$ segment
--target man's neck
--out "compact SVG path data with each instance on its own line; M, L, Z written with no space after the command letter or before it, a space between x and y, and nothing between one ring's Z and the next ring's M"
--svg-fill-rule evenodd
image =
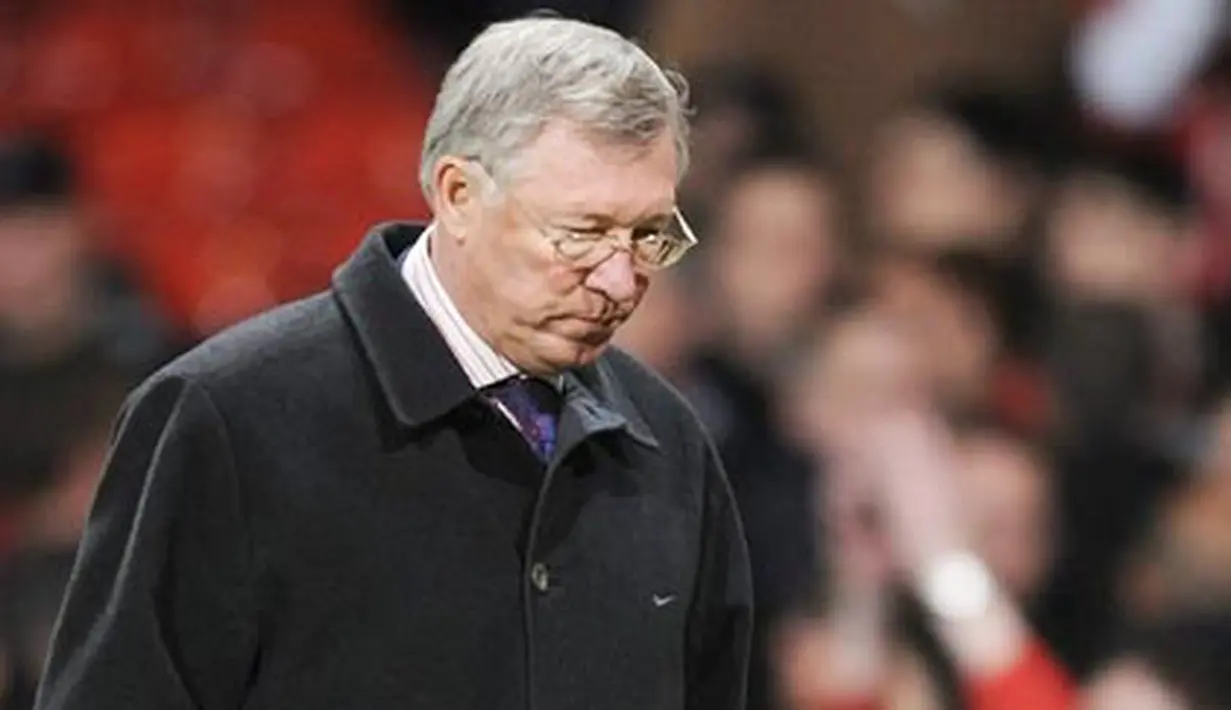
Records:
M442 287L468 326L486 342L496 349L487 321L481 316L482 309L475 306L482 300L475 297L476 290L466 277L467 269L461 268L455 248L451 245L445 243L450 237L438 223L426 236L427 242L428 258Z

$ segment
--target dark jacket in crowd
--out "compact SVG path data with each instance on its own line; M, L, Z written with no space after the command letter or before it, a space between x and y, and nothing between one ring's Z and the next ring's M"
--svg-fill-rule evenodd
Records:
M798 610L814 596L819 573L814 545L818 530L813 483L816 477L816 464L791 447L782 435L773 414L770 388L716 347L695 359L686 393L690 395L715 443L730 480L748 539L756 610L749 667L748 710L770 710L785 705L778 696L773 640L785 615Z
M748 560L740 524L720 463L693 413L655 376L620 351L610 350L593 365L566 373L557 453L546 471L509 422L482 401L398 273L395 260L421 233L416 227L392 225L375 230L336 276L330 291L266 314L216 337L163 369L135 391L124 408L57 629L37 706L43 710L147 709L442 710L735 710L742 707L751 618Z

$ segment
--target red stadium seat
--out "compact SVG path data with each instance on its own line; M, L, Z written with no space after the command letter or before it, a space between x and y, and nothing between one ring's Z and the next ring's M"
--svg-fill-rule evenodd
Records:
M284 291L297 295L324 285L332 268L354 249L365 230L375 223L392 219L421 219L428 213L417 185L417 170L425 111L394 102L349 103L318 111L280 132L258 201L294 240L294 248L287 252L283 285Z
M165 193L175 161L175 146L172 136L177 114L164 110L123 111L107 117L79 136L82 159L81 171L85 186L113 211L123 214L146 210L151 206L165 204Z
M20 100L18 93L18 83L22 61L21 44L16 37L7 35L0 31L0 131L14 130L26 123L26 109Z
M179 325L200 334L208 334L286 299L276 289L283 256L284 237L273 224L256 218L248 217L225 223L205 224L173 215L164 215L159 218L147 220L134 229L126 255L143 286L156 296Z
M224 219L246 210L252 198L261 156L259 128L247 117L219 102L207 102L180 108L138 110L116 114L103 121L83 140L84 172L87 183L108 204L123 213L146 212L156 205L159 210Z
M180 101L213 89L223 69L223 63L231 42L228 25L207 14L163 11L130 18L129 51L132 60L126 69L128 73L125 97L129 102Z
M23 46L18 96L33 115L49 120L91 121L100 113L119 107L127 109L182 100L207 90L217 76L226 41L224 26L189 15L166 12L129 13L99 11L91 12L59 12L36 24Z
M279 116L298 110L318 96L333 96L398 86L404 73L396 54L399 44L378 25L358 10L326 5L270 4L256 7L238 26L235 49L227 76L227 90L243 97L253 106L272 116Z
M429 111L427 105L409 101L376 100L368 102L348 102L318 111L287 129L280 137L276 161L265 189L271 200L283 205L321 204L342 195L357 195L355 199L402 215L423 216L427 211L417 185L417 171L423 131Z
M191 323L197 332L210 333L275 305L284 299L276 290L277 276L283 258L284 238L275 225L264 221L249 218L216 227L204 233L194 252L193 267L202 289L192 295Z
M428 213L416 186L420 141L433 93L427 79L409 69L399 41L366 3L342 0L54 0L22 41L0 41L0 129L38 123L64 126L79 156L85 193L117 237L106 247L126 255L147 285L186 326L206 332L267 305L324 286L332 269L350 253L372 222L396 218L421 218Z
M19 80L19 99L31 113L47 120L56 120L66 116L78 116L107 109L114 105L119 96L128 61L126 54L129 29L118 15L100 13L62 13L49 18L35 27L34 32L27 40L23 51L22 74Z

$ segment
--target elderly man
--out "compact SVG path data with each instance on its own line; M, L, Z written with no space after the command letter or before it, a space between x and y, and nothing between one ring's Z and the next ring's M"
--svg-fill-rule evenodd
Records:
M675 262L696 241L673 204L688 152L680 86L635 45L608 30L563 19L534 18L493 25L470 45L447 74L427 130L421 177L436 218L426 230L397 223L376 228L336 275L330 291L276 310L210 340L141 385L124 409L58 627L37 705L44 710L129 709L718 710L741 708L750 620L750 595L745 545L724 474L699 424L675 393L636 361L605 345L639 301L653 272Z

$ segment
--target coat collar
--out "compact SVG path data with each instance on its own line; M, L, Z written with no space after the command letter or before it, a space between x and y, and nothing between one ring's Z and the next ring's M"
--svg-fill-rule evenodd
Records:
M415 427L431 422L455 408L475 394L475 390L433 323L417 301L400 274L397 260L422 234L424 226L399 223L380 224L369 232L356 252L333 275L333 291L352 329L359 348L370 364L389 409L402 424Z
M412 428L427 425L452 411L478 394L447 345L400 275L397 259L423 234L425 226L407 223L385 223L372 228L354 254L333 274L332 289L360 349L372 367L384 401L399 423ZM658 445L642 415L600 357L599 363L563 373L564 411L562 415L562 439L569 428L577 440L601 431L620 429L649 447Z

